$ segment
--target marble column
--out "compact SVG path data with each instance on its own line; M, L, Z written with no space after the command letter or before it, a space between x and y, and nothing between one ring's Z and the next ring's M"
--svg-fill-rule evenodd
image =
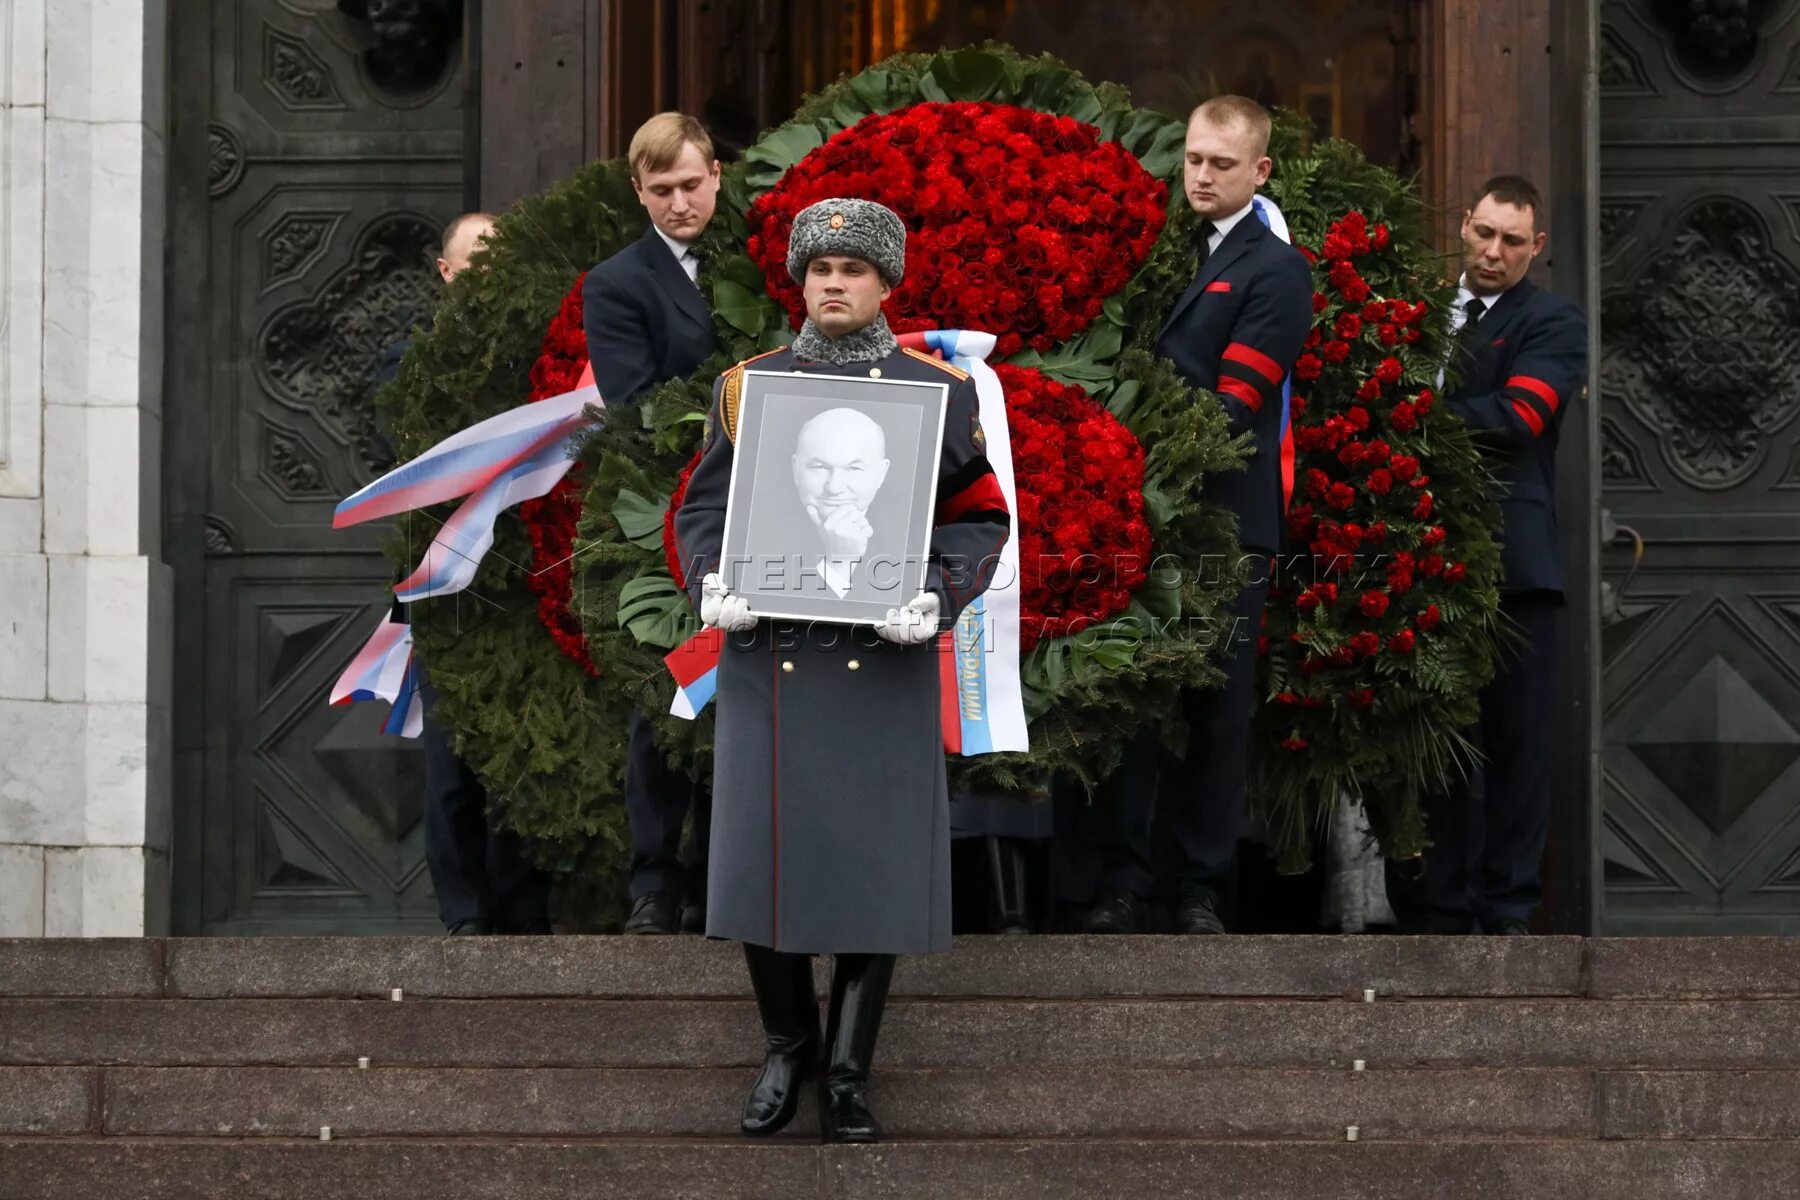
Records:
M0 936L145 936L166 932L169 906L172 586L160 546L167 24L165 0L0 0L0 397Z

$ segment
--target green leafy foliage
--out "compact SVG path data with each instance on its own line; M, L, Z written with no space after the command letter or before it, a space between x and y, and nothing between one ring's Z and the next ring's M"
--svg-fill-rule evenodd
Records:
M484 782L504 821L524 833L545 862L562 862L596 844L622 854L628 845L613 788L570 786L581 779L616 780L623 766L623 712L613 694L560 653L537 617L537 598L524 586L532 554L522 522L511 512L497 521L494 544L471 587L459 595L412 604L414 641L436 694L433 716ZM530 391L529 374L547 327L579 274L640 236L646 224L622 162L593 163L541 195L523 201L501 217L495 233L467 270L448 287L430 329L417 331L396 381L377 398L404 458L520 402ZM398 576L412 571L449 508L403 516L389 548Z

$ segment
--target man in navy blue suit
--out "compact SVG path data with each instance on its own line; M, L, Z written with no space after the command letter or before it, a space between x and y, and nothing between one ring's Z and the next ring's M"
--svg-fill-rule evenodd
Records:
M584 284L584 323L596 384L608 407L631 405L662 382L688 375L718 350L711 314L697 284L699 261L693 248L714 214L720 175L711 140L697 119L670 111L653 117L635 133L628 150L634 189L652 222L641 239L590 270ZM674 933L678 927L697 932L704 928L704 893L711 790L708 785L670 767L655 742L653 727L640 713L632 715L624 789L633 848L627 933ZM680 856L681 831L691 807L694 830L685 863Z
M1305 257L1269 230L1254 209L1255 192L1269 177L1270 114L1252 99L1224 95L1202 104L1189 118L1185 145L1184 190L1191 207L1202 219L1195 279L1168 313L1155 350L1173 362L1188 385L1216 394L1234 434L1250 432L1254 450L1245 470L1214 475L1202 481L1202 497L1236 515L1248 581L1228 610L1221 635L1229 639L1223 686L1183 697L1190 738L1178 779L1179 804L1171 823L1180 856L1174 927L1185 933L1223 933L1220 910L1230 879L1246 802L1249 723L1255 700L1255 643L1283 517L1281 454L1284 380L1300 353L1312 319L1312 279ZM1148 740L1133 747L1113 786L1119 836L1104 849L1100 887L1084 926L1091 933L1135 932L1141 927L1153 877L1150 831L1159 789L1156 744Z
M1502 517L1501 611L1523 636L1521 644L1504 654L1495 679L1483 692L1476 743L1485 757L1481 803L1466 784L1434 799L1429 808L1431 845L1426 867L1427 931L1447 933L1523 934L1542 895L1541 864L1547 837L1551 796L1550 755L1557 612L1564 604L1564 578L1555 511L1555 455L1564 414L1583 388L1588 362L1588 330L1582 310L1567 300L1536 288L1524 276L1547 242L1541 198L1532 183L1515 175L1488 180L1463 220L1464 268L1453 320L1457 381L1445 401L1478 434L1497 485Z

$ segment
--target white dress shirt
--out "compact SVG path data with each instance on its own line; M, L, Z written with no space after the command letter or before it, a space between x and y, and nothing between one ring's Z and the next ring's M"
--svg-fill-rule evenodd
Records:
M840 599L846 597L852 585L854 568L860 560L849 560L825 558L819 561L818 573L830 590Z
M1450 314L1451 324L1450 329L1452 346L1456 345L1456 337L1467 321L1468 315L1467 306L1471 300L1480 299L1484 307L1476 318L1478 322L1488 314L1505 294L1505 290L1478 298L1467 285L1467 278L1465 272L1459 279L1457 296ZM1442 389L1445 377L1445 370L1440 367L1436 383L1437 388Z
M1251 213L1254 203L1254 199L1233 215L1213 221L1213 230L1208 236L1208 255L1216 253L1223 240L1238 223Z
M691 282L697 283L698 260L690 243L680 241L670 236L658 227L653 226L657 235L668 248Z

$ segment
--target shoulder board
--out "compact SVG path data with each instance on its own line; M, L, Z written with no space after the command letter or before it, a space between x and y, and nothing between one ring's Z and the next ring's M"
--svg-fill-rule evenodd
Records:
M770 356L780 353L786 347L778 347L778 348L763 352L753 356L738 363L734 369L740 369L748 366Z
M724 373L721 397L721 415L725 435L734 444L741 400L745 368L763 358L779 353L779 349L762 353L733 365Z
M917 360L931 365L951 375L958 380L965 380L969 377L968 373L941 359L910 347L901 347L902 352Z

